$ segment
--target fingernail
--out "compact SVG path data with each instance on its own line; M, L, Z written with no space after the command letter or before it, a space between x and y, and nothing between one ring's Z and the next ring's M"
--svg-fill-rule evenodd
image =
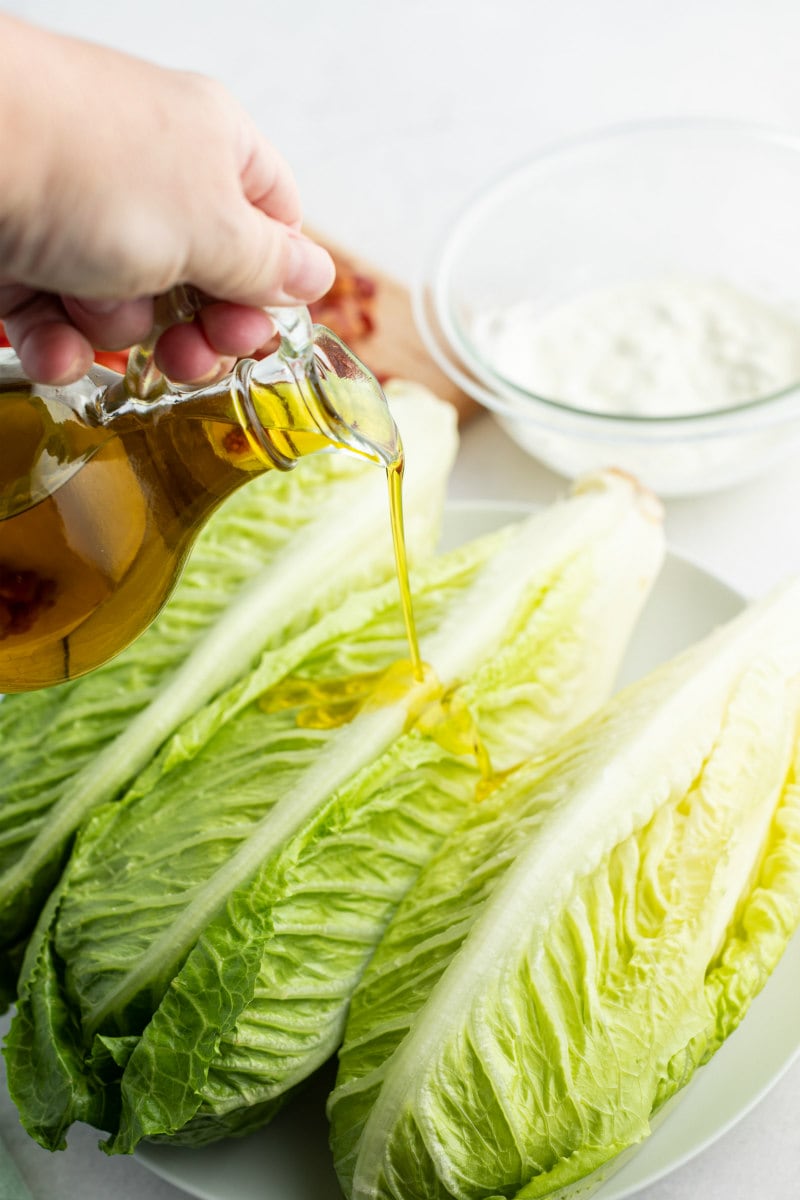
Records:
M322 247L301 235L292 235L289 240L289 251L287 268L283 283L283 291L292 299L302 301L314 300L326 292L333 282L335 271L331 257Z

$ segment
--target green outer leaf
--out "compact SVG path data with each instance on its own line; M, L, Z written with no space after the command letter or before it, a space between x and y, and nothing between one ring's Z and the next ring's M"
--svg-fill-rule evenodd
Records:
M56 918L60 895L58 888L51 895L42 914L42 931L29 946L27 962L28 969L16 1016L8 1033L3 1052L10 1064L15 1061L25 1064L24 1070L8 1071L8 1089L16 1104L31 1116L26 1130L46 1149L62 1149L66 1147L65 1132L74 1121L83 1120L103 1129L117 1120L108 1116L103 1088L87 1078L82 1059L79 1025L64 996L50 933ZM35 1061L37 1070L29 1069Z
M719 1045L741 1017L800 919L800 819L796 778L785 779L798 725L799 583L617 699L550 758L521 772L447 840L400 906L353 998L337 1084L329 1105L337 1167L347 1194L359 1200L429 1197L544 1196L571 1186L647 1134L651 1115Z
M202 938L193 951L189 968L171 983L166 1002L158 1007L145 1033L161 1047L157 1057L143 1053L141 1039L123 1073L121 1131L106 1144L110 1152L130 1152L140 1140L154 1131L168 1135L181 1129L196 1112L209 1061L213 1058L222 1037L231 1029L236 1017L252 998L260 960L260 944L264 928L264 916L242 896L228 905L216 945ZM126 1091L136 1091L136 1105L127 1103Z

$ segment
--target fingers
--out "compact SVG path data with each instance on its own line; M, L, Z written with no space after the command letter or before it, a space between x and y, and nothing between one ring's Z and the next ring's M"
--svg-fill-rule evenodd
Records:
M113 305L52 296L19 286L0 287L0 315L27 375L41 383L56 386L76 381L88 371L94 359L93 346L120 350L145 338L151 331L153 304L150 298ZM156 365L169 378L182 383L208 382L231 368L235 359L257 353L274 337L274 324L262 309L222 302L210 302L201 309L194 321L169 327L159 338L155 351Z
M82 377L90 368L94 359L94 348L123 349L145 338L152 327L153 313L152 299L146 298L118 303L79 300L73 297L60 297L18 286L0 288L0 311L10 341L15 348L27 375L38 382L54 386L70 383Z
M163 374L177 382L192 383L214 377L220 366L220 356L208 342L203 333L202 329L195 321L189 324L172 326L161 335L156 344L154 356L156 365Z
M78 329L96 349L109 350L119 350L141 342L149 334L153 324L153 297L142 297L122 302L81 299L73 297L62 297L63 308Z
M53 386L68 384L82 377L90 367L95 356L90 342L71 322L57 297L23 288L0 288L0 310L9 340L14 347L26 374L35 381Z
M274 323L263 310L220 302L211 302L203 307L191 323L172 326L161 335L156 346L155 354L156 364L167 377L181 383L207 382L218 377L231 368L236 359L252 355L263 349L275 336Z
M251 355L274 336L274 324L263 310L246 306L223 303L210 303L201 309L198 315L206 341L221 355L237 358Z

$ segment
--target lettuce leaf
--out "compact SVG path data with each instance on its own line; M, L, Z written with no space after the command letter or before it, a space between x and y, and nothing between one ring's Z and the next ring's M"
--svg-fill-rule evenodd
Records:
M12 994L19 952L14 945L26 938L58 873L75 830L94 807L117 796L180 724L251 668L263 646L273 646L311 624L355 586L389 577L394 569L383 471L343 455L328 454L306 458L291 474L272 473L256 478L231 498L203 529L172 599L147 632L115 660L86 677L53 689L7 697L0 706L0 954L0 989ZM445 488L456 445L454 411L414 385L396 384L388 392L411 461L404 487L408 543L413 556L429 554L434 548Z
M593 709L608 692L631 627L661 562L664 538L651 501L627 480L608 474L588 483L558 506L419 568L414 573L415 606L425 658L436 674L396 687L369 683L405 653L396 590L392 584L357 592L302 633L265 653L254 671L180 729L119 803L98 809L79 836L61 885L29 947L7 1053L10 1086L26 1126L45 1146L59 1146L72 1119L91 1120L110 1131L113 1151L130 1151L142 1137L168 1135L198 1143L266 1121L294 1088L333 1052L341 1037L348 1000L391 914L425 861L465 812L475 807L480 776L472 741L475 732L489 750L495 772L505 771ZM374 695L349 721L313 722L292 688L347 694L366 679ZM47 1093L29 1088L30 1074L52 1080Z
M546 756L522 769L456 829L405 896L352 1000L336 1087L329 1101L333 1150L344 1191L355 1200L413 1200L586 1195L612 1170L616 1157L648 1135L652 1118L732 1032L769 975L800 919L800 751L798 747L800 641L799 582L747 612L722 631L624 692Z

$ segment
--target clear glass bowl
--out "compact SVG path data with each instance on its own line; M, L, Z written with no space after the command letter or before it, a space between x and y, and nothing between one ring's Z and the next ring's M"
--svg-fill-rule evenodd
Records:
M682 276L720 280L800 315L800 139L750 125L715 121L672 121L622 127L562 145L517 168L484 191L456 219L414 297L418 324L430 351L451 378L493 412L515 440L531 454L564 475L573 476L601 466L616 465L636 474L662 495L692 494L722 488L762 472L797 450L800 439L800 380L776 394L754 396L732 407L682 416L636 417L577 409L556 396L538 395L507 380L481 356L469 333L474 314L527 301L542 313L592 290L648 279Z

